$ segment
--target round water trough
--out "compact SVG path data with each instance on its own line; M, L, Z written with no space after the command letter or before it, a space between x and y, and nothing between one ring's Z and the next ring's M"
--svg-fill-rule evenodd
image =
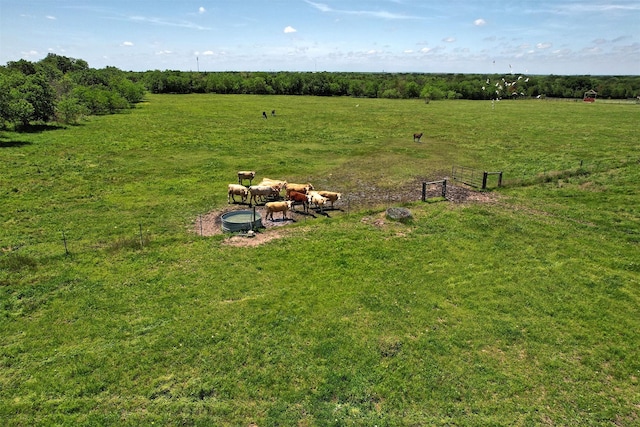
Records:
M222 230L225 232L233 232L253 230L263 227L260 213L250 210L238 210L225 213L221 216Z

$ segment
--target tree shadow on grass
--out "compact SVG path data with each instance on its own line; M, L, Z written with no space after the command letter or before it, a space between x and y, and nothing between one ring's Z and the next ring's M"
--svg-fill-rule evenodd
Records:
M64 129L66 128L66 126L54 124L30 124L32 125L22 126L17 129L16 128L16 132L29 134L34 133L40 133L48 131L52 131Z
M28 141L7 140L6 140L0 137L0 149L3 148L7 148L18 147L27 145L31 145L32 143Z
M32 124L30 125L17 127L12 133L23 134L34 134L64 129L67 127L62 125L52 124ZM29 141L23 141L12 139L7 136L3 134L0 134L0 148L7 148L18 147L33 144Z

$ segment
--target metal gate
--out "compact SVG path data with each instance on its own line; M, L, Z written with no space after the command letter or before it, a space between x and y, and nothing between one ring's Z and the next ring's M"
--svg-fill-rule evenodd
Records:
M502 187L502 171L490 172L477 170L477 169L453 165L452 170L452 176L453 180L476 188L486 189L489 175L498 175L497 187Z

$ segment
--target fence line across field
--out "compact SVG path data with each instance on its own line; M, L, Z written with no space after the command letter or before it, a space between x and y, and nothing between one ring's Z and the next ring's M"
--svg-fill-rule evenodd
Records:
M623 158L602 158L591 160L576 160L574 164L543 170L533 168L506 170L503 177L503 171L490 172L468 167L452 166L452 178L448 178L420 183L422 187L422 202L431 197L442 197L446 199L450 194L456 182L470 183L477 188L488 187L493 176L497 176L497 186L525 185L538 183L556 179L569 179L575 175L587 174L622 167L640 167L640 157L633 153ZM166 227L155 225L144 226L140 221L129 224L120 224L116 233L106 232L90 241L85 238L81 225L56 230L36 236L14 236L14 242L1 244L3 248L21 248L30 247L35 250L38 245L53 245L59 248L61 254L68 256L88 251L94 251L98 248L109 250L129 249L134 250L143 250L150 245L154 229L158 226L157 236L163 235ZM363 199L360 195L354 197L347 194L339 209L348 216L356 211L372 206L371 201ZM388 207L403 200L395 198L398 194L388 189L383 189L377 202ZM205 214L196 214L192 227L195 234L201 236L205 235L204 230ZM307 221L309 217L305 216L303 220Z

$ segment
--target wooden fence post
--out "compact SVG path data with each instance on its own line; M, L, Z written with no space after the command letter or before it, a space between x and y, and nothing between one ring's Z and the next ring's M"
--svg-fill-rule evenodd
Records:
M64 231L63 229L62 234L63 240L65 252L66 257L67 256L69 255L69 251L68 249L66 236Z

